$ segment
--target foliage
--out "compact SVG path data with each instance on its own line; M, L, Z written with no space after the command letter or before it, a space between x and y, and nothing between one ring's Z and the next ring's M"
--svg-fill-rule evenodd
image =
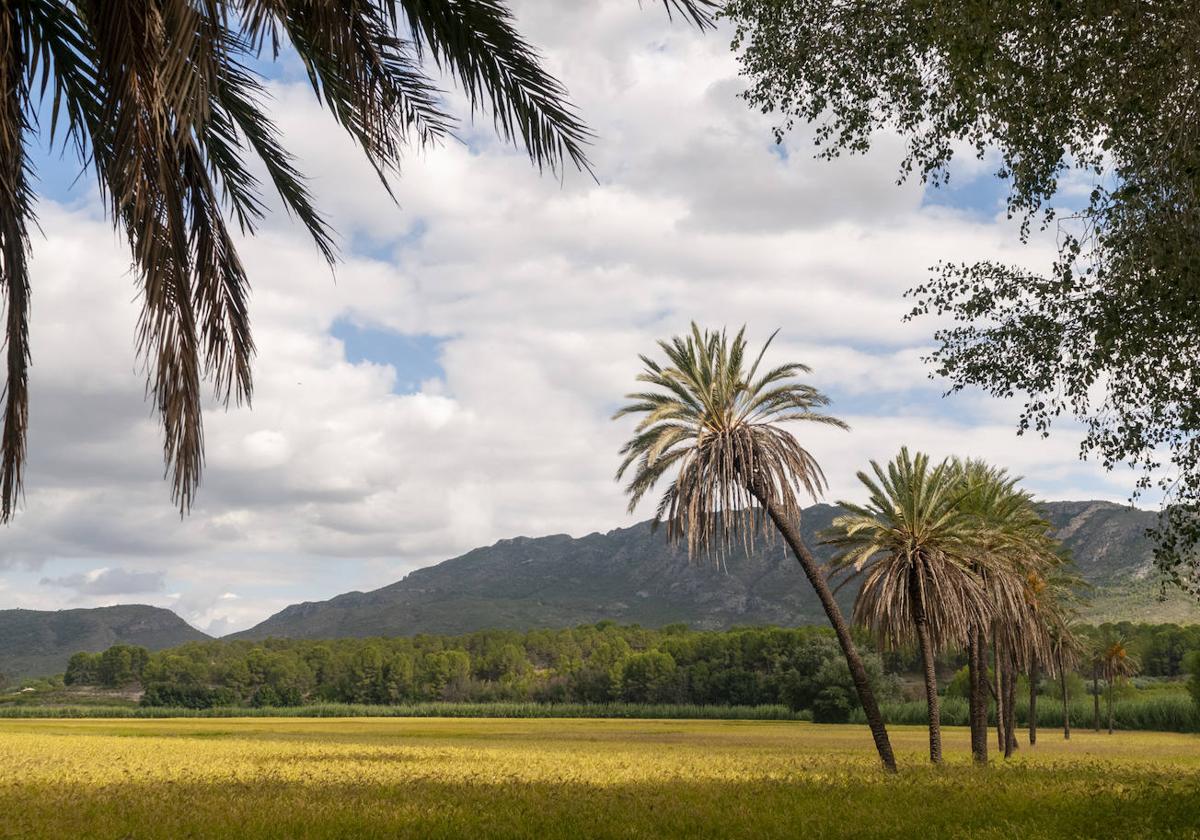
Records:
M25 837L249 838L441 837L522 838L773 838L803 836L871 840L913 837L1193 837L1200 817L1194 782L1198 761L1193 737L1164 734L1075 735L1070 742L1043 737L1036 751L1023 751L1020 765L982 774L966 765L965 732L948 732L948 765L939 769L916 767L922 732L906 728L893 733L906 772L898 777L883 773L858 732L846 727L781 722L532 720L190 720L149 721L12 721L0 723L0 800L7 834Z
M1140 674L1151 677L1178 677L1187 672L1185 664L1189 651L1200 650L1200 625L1153 624L1117 622L1095 626L1082 625L1079 629L1080 634L1087 640L1093 643L1106 636L1122 638L1128 651L1141 665Z
M112 688L118 688L142 681L150 655L145 647L119 644L112 646L100 653L79 652L71 657L64 675L64 684L69 685L96 685Z
M437 80L452 82L465 96L471 115L488 114L499 136L523 147L537 168L588 167L584 149L591 135L534 49L517 31L506 0L370 0L353 3L315 3L290 0L123 0L118 3L24 0L5 4L0 13L0 288L4 296L7 354L3 434L0 443L0 521L9 521L21 494L28 422L30 346L29 224L34 223L35 176L26 148L41 135L73 151L81 167L94 173L111 220L129 245L143 300L137 343L147 368L147 392L153 397L164 431L164 455L175 500L185 512L194 498L203 464L202 390L208 383L220 403L250 401L253 347L248 310L249 284L229 222L252 233L267 210L256 169L261 168L286 209L306 227L324 258L335 260L334 238L266 109L267 93L262 67L287 51L300 59L318 101L348 134L388 189L406 148L436 143L454 131ZM666 8L706 27L713 0L663 0Z
M949 316L955 322L938 330L931 360L955 391L978 386L998 397L1024 396L1018 428L1046 434L1059 417L1072 414L1086 426L1081 454L1097 457L1109 470L1128 463L1142 470L1138 493L1157 483L1168 497L1158 531L1157 561L1174 581L1200 595L1200 373L1194 349L1200 341L1200 243L1195 234L1200 221L1200 102L1195 95L1195 68L1200 65L1200 18L1193 0L1135 3L1070 0L1054 3L980 3L831 0L729 0L723 13L733 20L750 105L779 115L778 137L797 123L812 123L823 156L866 151L878 130L896 130L906 141L899 172L941 184L956 153L999 154L998 175L1009 183L1008 214L1020 218L1023 239L1035 223L1057 224L1057 256L1046 275L998 263L943 264L915 291L914 315ZM1085 198L1076 200L1069 192L1083 181Z

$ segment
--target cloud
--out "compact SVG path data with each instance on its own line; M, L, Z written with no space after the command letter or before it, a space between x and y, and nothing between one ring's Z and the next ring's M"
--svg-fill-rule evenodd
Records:
M384 585L413 569L506 537L609 529L650 515L650 502L630 516L613 476L626 425L608 419L638 372L637 355L690 323L747 325L755 342L781 328L771 356L803 360L855 429L850 435L813 430L810 444L831 477L831 494L855 496L854 471L908 443L942 453L985 455L1016 469L1040 492L1120 496L1115 480L1076 460L1071 431L1046 443L1014 437L1010 408L967 395L944 402L920 359L930 345L933 323L905 324L903 294L940 259L996 258L1040 267L1052 252L1052 241L1019 246L1009 222L925 204L919 185L894 186L901 145L885 135L869 155L815 162L802 133L775 149L768 120L744 104L725 33L701 35L629 0L581 0L566 11L554 0L515 3L518 22L568 88L598 137L593 152L597 181L576 173L540 177L520 152L495 139L487 118L462 127L464 141L410 156L393 202L301 78L272 84L277 120L344 243L343 261L332 275L302 231L277 212L256 238L238 242L254 288L250 310L258 349L253 410L207 407L207 468L196 506L185 518L169 502L156 419L144 398L144 375L133 352L138 303L128 257L94 199L41 203L33 263L33 353L30 455L24 507L0 548L0 591L7 606L55 607L63 589L88 605L110 602L139 580L147 599L214 633L247 627L289 603ZM413 345L428 358L411 371L393 363L395 348ZM346 324L374 340L347 346Z
M85 573L78 573L54 578L44 577L39 581L43 585L69 589L82 596L100 596L137 594L159 592L164 589L165 571L136 571L119 568L98 568Z

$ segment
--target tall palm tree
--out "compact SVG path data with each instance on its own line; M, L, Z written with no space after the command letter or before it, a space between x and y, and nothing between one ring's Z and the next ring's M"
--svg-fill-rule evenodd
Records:
M0 308L5 311L6 371L0 451L0 522L10 521L21 493L28 422L31 294L28 229L34 223L35 175L27 148L41 135L75 153L81 169L93 172L112 221L130 247L143 304L137 338L148 372L147 388L160 415L173 498L186 512L197 490L203 459L202 392L206 382L222 403L250 401L253 345L248 314L248 281L228 222L250 233L266 211L261 186L251 168L257 159L286 209L307 228L324 259L335 260L334 238L268 113L261 64L289 50L303 63L317 99L350 136L387 186L407 146L434 143L452 134L454 121L446 111L434 78L445 75L464 91L472 113L488 111L499 135L522 146L538 168L588 167L585 149L590 133L568 101L564 87L542 67L538 54L516 28L506 0L357 0L348 3L301 0L10 0L0 4ZM662 0L668 8L705 27L716 0Z
M637 379L651 388L626 395L631 402L613 416L642 415L632 438L622 447L618 481L633 470L626 489L630 512L659 481L673 475L657 507L656 524L665 521L669 540L684 540L691 555L730 544L737 535L751 548L757 534L769 535L768 518L795 556L817 594L841 646L883 766L895 771L894 755L866 670L837 602L799 530L802 494L817 499L827 484L818 462L782 424L800 422L845 428L842 422L821 412L829 400L816 389L795 379L809 368L792 362L762 370L762 362L774 334L752 361L748 356L743 327L731 340L724 331L702 331L693 323L689 334L658 343L666 362L640 356L644 369Z
M998 747L1007 757L1014 750L1015 662L1027 656L1031 639L1036 630L1035 616L1030 609L1027 587L1027 573L1039 562L1045 549L1044 536L1047 526L1036 513L1031 498L1018 487L1019 479L1000 469L977 460L956 462L956 470L963 488L959 507L972 518L976 530L969 564L983 585L990 608L987 618L968 630L969 701L972 753L976 763L987 763L988 694L995 697ZM991 640L994 684L988 684L987 648Z
M976 534L973 520L960 509L961 481L949 460L931 467L927 455L903 449L885 468L871 461L873 476L861 471L857 476L869 493L867 505L838 502L848 512L835 518L824 540L839 551L830 564L834 573L848 570L863 578L854 609L854 620L870 628L884 645L895 647L916 644L922 658L928 715L930 761L942 762L939 699L936 672L936 654L943 649L965 645L969 629L986 620L989 610L982 585L968 564Z
M1113 734L1114 728L1115 702L1116 687L1120 681L1137 673L1140 668L1140 661L1129 651L1126 640L1123 636L1115 635L1104 639L1101 650L1102 671L1106 682L1108 729L1108 734Z

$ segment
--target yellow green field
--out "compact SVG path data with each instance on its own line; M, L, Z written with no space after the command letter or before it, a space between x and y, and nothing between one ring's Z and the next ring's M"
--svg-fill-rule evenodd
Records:
M1200 736L1155 733L1077 734L1065 745L1059 733L1045 732L1037 749L1023 748L1017 759L982 771L968 766L965 730L946 731L950 766L935 771L921 763L926 733L914 727L893 730L903 772L892 778L877 769L865 728L785 722L584 720L275 719L0 721L0 837L176 838L525 837L554 838L746 837L1200 837Z

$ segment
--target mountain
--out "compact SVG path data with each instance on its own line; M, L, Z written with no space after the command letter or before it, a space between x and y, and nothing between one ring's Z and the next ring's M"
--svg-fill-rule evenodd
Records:
M97 652L119 643L139 645L156 650L210 637L192 627L170 610L144 605L121 605L100 608L41 611L20 609L0 610L0 674L9 679L58 673L64 671L70 656L79 651Z
M605 619L656 626L680 621L705 630L752 624L792 625L825 621L823 612L798 567L779 540L758 544L750 555L738 546L722 557L690 560L683 549L671 546L646 523L575 539L565 535L508 539L412 573L399 582L371 592L350 592L325 601L292 605L234 638L261 639L271 636L309 638L466 632L486 628L566 627ZM1122 618L1162 621L1200 621L1200 608L1180 594L1160 604L1149 543L1143 532L1155 522L1156 514L1108 502L1055 502L1044 505L1044 513L1074 556L1081 574L1096 588L1088 617L1094 620ZM839 511L831 505L817 505L804 511L801 531L819 559L827 559L830 552L815 539ZM853 595L848 587L838 596L847 606Z

